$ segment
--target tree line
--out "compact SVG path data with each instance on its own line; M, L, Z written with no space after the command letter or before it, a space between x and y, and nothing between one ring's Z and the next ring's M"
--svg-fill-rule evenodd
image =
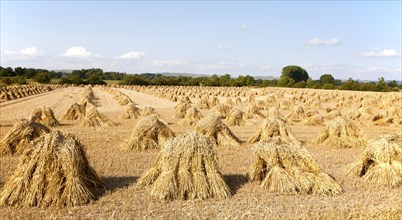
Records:
M14 68L8 67L6 68L0 67L0 77L4 85L15 84L25 84L28 78L40 83L49 83L52 78L59 79L57 83L66 84L106 84L105 80L118 80L120 85L159 85L182 86L216 86L239 87L245 86L268 87L308 88L321 89L334 89L345 90L368 91L379 91L383 92L392 91L397 91L402 88L402 85L397 83L395 80L386 82L384 78L380 77L377 82L359 82L351 78L345 81L337 80L330 74L322 74L318 80L314 80L309 76L307 71L299 66L290 65L284 67L280 78L271 80L256 79L252 76L248 75L234 78L227 74L220 76L216 75L201 77L177 76L167 76L160 74L147 73L137 74L129 74L117 72L105 72L99 68L75 70L69 73L57 71L51 71L43 69L25 68L18 67Z

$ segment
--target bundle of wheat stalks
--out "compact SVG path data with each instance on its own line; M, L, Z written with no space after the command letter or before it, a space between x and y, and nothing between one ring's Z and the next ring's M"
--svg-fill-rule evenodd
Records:
M363 177L363 180L374 183L374 184L387 186L392 187L402 186L402 140L401 136L389 136L387 137L381 137L373 140L369 142L366 148L358 161L357 161L349 166L348 174L352 174L359 177Z
M300 144L300 143L295 137L290 130L286 127L285 122L278 118L274 117L273 118L269 118L264 121L257 132L250 138L248 139L248 143L253 143L267 141L275 137L278 137L282 142L291 144Z
M330 176L323 171L309 153L299 145L291 144L282 142L278 137L270 140L272 141L261 142L254 145L254 149L257 155L257 159L248 173L249 180L259 182L261 187L271 192L284 193L297 193L318 194L333 195L342 193L343 191L339 184Z
M32 111L30 119L32 121L44 124L44 125L52 127L55 126L59 126L60 124L58 120L55 117L52 109L48 107L44 106L40 107L42 108L37 108Z
M141 111L137 106L136 108L135 103L130 102L124 106L124 111L122 115L121 114L121 118L126 119L138 118L140 116L141 112Z
M105 187L101 179L89 165L83 147L78 139L69 134L65 135L57 131L45 135L32 142L22 156L17 168L14 173L5 183L0 194L0 205L7 205L27 207L27 206L46 207L51 206L62 207L67 206L67 207L85 204L95 199L105 191Z
M44 125L36 122L31 121L27 119L21 119L13 125L13 126L6 135L0 142L0 155L19 155L23 153L29 145L30 142L50 132L50 129Z
M240 141L233 133L228 127L228 126L221 121L220 116L212 115L210 116L204 117L203 119L199 121L195 127L196 132L197 132L204 135L210 139L212 143L213 143L218 146L225 146L229 147L238 146L240 145Z
M346 148L361 147L365 145L365 140L361 138L360 131L358 127L351 121L341 117L338 117L327 124L325 128L319 136L313 141L314 143L328 147L341 148Z
M194 107L189 107L191 108L187 109L184 117L178 121L178 124L181 125L186 126L191 125L191 126L196 124L198 121L202 119L202 115L198 110L198 109Z
M81 105L77 103L73 103L68 107L66 113L63 115L62 119L67 120L78 120L82 119L85 116L86 112L86 104Z
M216 152L213 150L214 146L209 139L204 136L193 131L182 137L177 137L167 142L162 149L152 168L141 177L137 183L141 186L150 186L151 195L157 198L170 200L179 199L195 199L218 198L226 198L231 196L231 191L223 179L221 174L218 168Z
M106 126L113 127L111 126L116 126L117 124L104 115L98 112L98 111L94 105L88 104L87 105L84 118L82 120L80 126L83 127L91 127Z
M135 150L139 151L151 149L158 149L169 139L174 137L175 135L172 130L168 127L161 121L160 121L156 115L152 115L145 117L138 121L130 138L124 142L121 146L121 148L131 150Z

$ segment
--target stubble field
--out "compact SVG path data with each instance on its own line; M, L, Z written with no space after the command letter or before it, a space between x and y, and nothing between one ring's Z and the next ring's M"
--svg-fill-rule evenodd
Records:
M163 87L152 88L136 87L114 88L92 87L96 109L119 125L112 127L81 127L79 121L61 120L69 105L80 102L85 87L68 87L46 93L7 101L0 103L0 138L4 137L18 119L29 116L34 108L45 106L52 108L61 125L50 129L75 134L84 145L90 164L104 180L108 188L107 192L96 201L86 205L69 208L48 208L0 206L0 219L169 219L306 219L315 218L326 219L330 218L341 219L350 218L395 219L402 218L402 187L391 188L372 184L352 175L346 175L345 168L351 163L359 159L365 147L349 148L329 148L315 144L311 141L320 134L332 117L326 109L338 110L340 114L353 120L358 126L363 138L372 139L382 135L392 134L402 135L402 125L397 122L401 118L395 118L392 123L378 125L367 115L356 116L356 112L370 111L371 117L380 114L393 107L401 111L401 93L372 93L316 90L235 88ZM226 199L188 200L165 201L153 198L146 189L138 187L136 183L139 177L151 167L159 151L155 150L141 151L127 151L119 147L131 134L135 125L140 119L121 119L124 110L110 91L118 90L128 96L139 108L152 107L167 124L178 137L192 130L194 126L177 124L180 119L174 117L177 103L187 95L190 99L193 107L197 107L197 103L206 95L209 100L216 96L221 104L228 103L228 98L234 102L228 108L247 112L251 105L255 105L264 117L269 116L269 108L275 108L288 119L286 125L313 157L324 171L335 178L343 189L344 193L332 196L322 195L289 194L271 193L261 189L258 183L247 181L246 174L256 157L251 144L246 142L258 129L264 118L245 119L242 126L228 126L243 143L238 147L216 147L220 171L234 196ZM300 105L305 111L312 110L323 116L323 124L307 125L298 121L291 121L289 115ZM16 168L19 160L19 156L0 156L0 181L6 182ZM198 109L204 117L214 113L214 106L207 109ZM240 98L241 102L236 103L235 98Z

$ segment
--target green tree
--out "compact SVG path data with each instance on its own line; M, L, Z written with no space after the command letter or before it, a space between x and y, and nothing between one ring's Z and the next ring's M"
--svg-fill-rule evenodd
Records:
M309 77L309 76L306 70L298 66L290 65L283 67L282 72L281 78L286 78L293 79L295 83L302 81L307 81Z
M134 75L127 75L125 76L124 76L121 82L120 83L120 84L125 85L148 85L149 83L145 80L138 76Z
M329 90L335 89L335 88L334 84L330 83L325 83L324 85L323 83L322 89L326 89Z
M321 85L328 84L326 83L334 85L335 84L335 80L333 76L330 74L323 74L322 76L321 74L319 81Z
M14 71L11 67L9 67L1 69L0 76L6 76L10 77L15 76L15 72Z
M384 78L383 77L379 77L381 78L378 78L378 81L376 85L377 91L388 92L389 90L389 88L385 82Z
M44 71L41 71L34 76L34 80L39 83L50 83L51 79L50 75L49 73Z

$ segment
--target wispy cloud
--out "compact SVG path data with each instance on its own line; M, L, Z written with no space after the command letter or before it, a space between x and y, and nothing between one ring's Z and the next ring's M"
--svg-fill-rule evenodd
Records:
M335 45L339 45L339 40L338 38L334 38L327 40L323 40L319 38L315 38L310 40L309 40L308 44L311 46L323 46L327 45L331 46Z
M145 57L145 52L137 51L131 51L121 55L120 58L120 59L133 60L137 60L141 59Z
M383 50L376 50L363 52L359 53L360 56L367 57L396 57L400 55L393 49L385 49Z
M65 53L61 54L61 56L72 58L86 58L95 57L99 57L99 55L98 53L94 53L87 51L87 49L83 47L79 46L75 47L73 47L68 49Z
M45 53L44 51L39 49L35 46L31 46L33 47L30 47L17 51L6 50L1 52L1 58L7 60L24 60L39 57L40 57L46 54Z
M232 48L232 46L230 45L219 45L219 49L222 50L231 50Z

